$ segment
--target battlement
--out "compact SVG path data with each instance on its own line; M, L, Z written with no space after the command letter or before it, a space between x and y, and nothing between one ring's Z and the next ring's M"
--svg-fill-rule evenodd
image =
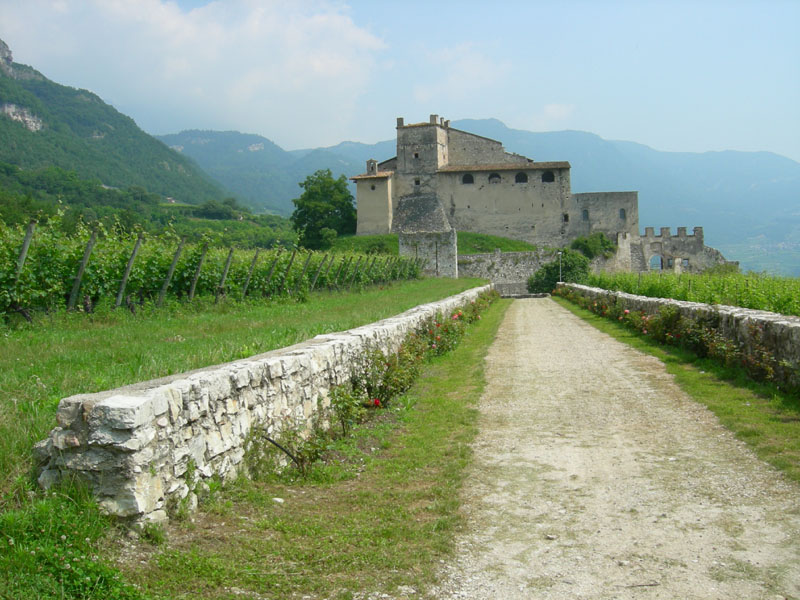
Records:
M698 241L702 242L704 236L702 227L693 227L693 234L689 235L687 233L687 227L677 227L677 235L671 235L671 227L661 227L659 235L655 235L654 231L654 227L645 227L645 233L642 237L647 239L651 239L661 241L668 238L671 239L681 239L694 238Z

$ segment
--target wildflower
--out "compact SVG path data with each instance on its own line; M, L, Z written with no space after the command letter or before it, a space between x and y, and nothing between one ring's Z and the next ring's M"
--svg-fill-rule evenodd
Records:
M436 323L435 325L437 328L441 327L441 324L440 323Z
M437 341L440 341L441 340L441 336L439 335L437 335L436 338Z
M624 312L625 315L629 314L631 312L627 309L625 309Z
M380 407L381 405L380 399L376 398L374 398L373 401L373 405L376 407Z
M64 541L66 540L66 535L62 534L60 537L61 540Z
M14 540L13 538L9 538L8 540L8 544L11 546L15 545L14 544Z
M436 347L437 347L435 343L431 345L431 349L436 349Z
M647 335L646 334L648 333L646 329L643 329L642 333L643 331L643 334Z

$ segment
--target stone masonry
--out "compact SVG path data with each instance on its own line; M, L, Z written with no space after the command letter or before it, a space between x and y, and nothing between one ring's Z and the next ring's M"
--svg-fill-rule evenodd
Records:
M763 345L770 350L779 362L784 362L788 367L785 371L786 379L797 385L800 381L792 380L800 370L800 317L790 316L770 312L723 305L714 305L670 299L640 296L622 292L568 283L563 285L585 297L607 301L613 297L625 308L653 315L665 306L675 306L683 317L706 322L718 322L717 331L746 352L752 350L755 344Z
M324 417L332 387L347 382L355 363L367 348L395 351L407 334L438 313L446 313L469 302L492 286L483 286L431 304L422 305L391 318L340 333L321 335L306 342L246 359L99 393L67 397L59 403L56 428L34 449L41 466L40 485L48 489L66 473L75 473L87 481L105 512L135 523L168 520L169 508L182 502L190 509L196 506L198 484L209 478L231 479L241 471L249 431L259 427L274 435L289 428L307 432L316 418Z

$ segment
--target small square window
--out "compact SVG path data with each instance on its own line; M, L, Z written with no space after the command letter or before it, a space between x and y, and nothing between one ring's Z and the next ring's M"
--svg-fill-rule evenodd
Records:
M415 179L414 182L415 186L419 186L420 184L420 179Z

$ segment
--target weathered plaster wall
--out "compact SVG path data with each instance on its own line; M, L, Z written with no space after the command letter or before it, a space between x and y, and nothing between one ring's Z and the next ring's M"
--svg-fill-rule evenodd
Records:
M391 232L393 212L392 189L392 177L374 177L359 179L357 183L357 197L358 201L357 212L357 232L362 235L373 234L386 234Z
M630 310L642 311L647 314L654 314L665 306L674 306L684 317L702 321L719 321L717 331L747 351L751 351L756 343L764 344L779 361L784 361L792 367L786 373L800 369L800 317L790 316L769 312L722 305L714 305L660 298L653 298L575 284L563 284L587 298L600 299L616 298L621 306ZM759 332L756 339L753 331ZM792 383L800 384L799 380Z
M473 231L517 239L545 245L563 245L568 239L563 215L569 211L570 197L570 184L569 169L520 168L519 170L499 170L500 179L498 183L489 183L489 176L496 171L476 171L472 173L474 184L463 184L463 172L447 172L439 173L438 193L452 226L461 231ZM552 170L556 179L552 182L542 182L542 174ZM516 183L515 178L518 172L528 174L528 183Z
M447 128L449 152L449 159L447 164L454 165L493 164L510 163L527 163L528 159L522 156L505 152L501 142L466 132L457 129Z
M399 233L399 256L412 257L423 259L423 273L428 276L458 278L459 274L457 255L457 236L455 230L451 229L447 231L434 232Z
M503 284L524 282L544 264L557 259L557 249L539 249L531 252L501 252L497 250L492 253L468 255L462 255L458 257L459 276L464 277L473 277L487 279L494 284Z
M638 235L639 222L638 211L638 192L596 192L592 193L571 194L570 221L567 231L570 238L589 235L596 232L604 233L613 241L618 233L627 233L633 235Z
M195 478L202 480L214 477L230 479L242 470L247 435L253 428L263 428L273 435L288 428L303 430L329 406L330 388L347 381L354 363L368 346L395 351L406 335L438 312L446 313L476 298L488 285L433 303L422 305L395 317L345 332L318 336L307 342L242 360L96 394L74 396L61 400L57 414L57 427L34 449L43 468L38 482L48 488L66 472L77 473L88 482L102 507L112 515L139 522L167 520L169 506L184 501L190 509L196 505L196 484L186 473L192 463Z

